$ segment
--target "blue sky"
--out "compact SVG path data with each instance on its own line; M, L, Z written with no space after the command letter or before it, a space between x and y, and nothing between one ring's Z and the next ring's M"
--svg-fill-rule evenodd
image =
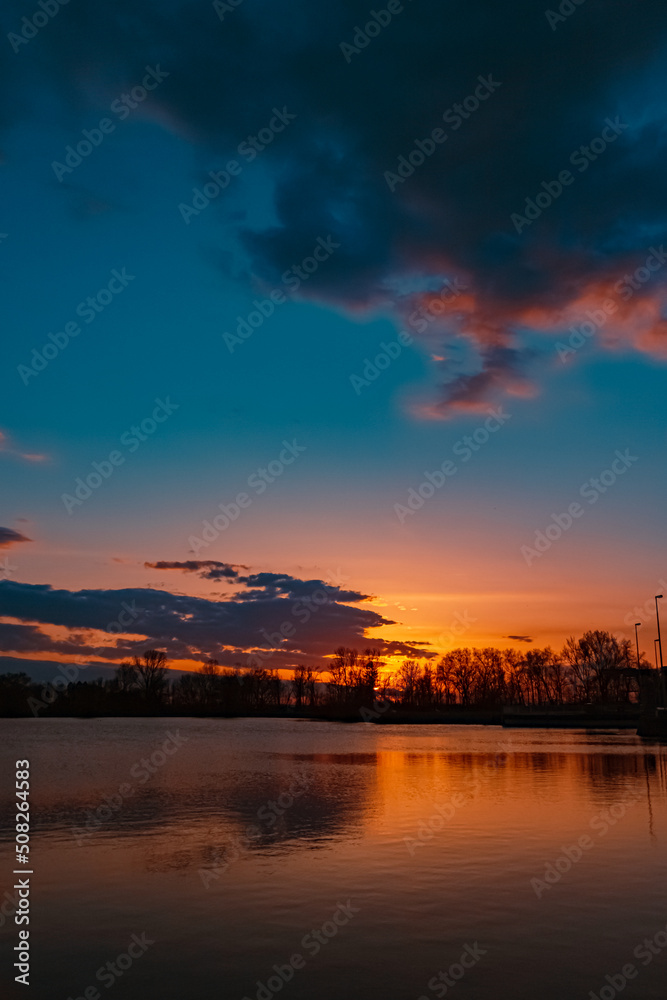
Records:
M306 449L200 557L316 581L340 567L360 601L333 601L320 643L293 642L276 651L276 666L323 655L327 643L389 643L385 652L426 654L452 614L474 605L476 625L466 640L503 645L509 633L527 634L542 645L588 626L621 630L627 609L653 592L662 570L665 416L664 375L665 191L662 173L664 28L655 12L621 2L611 11L592 0L552 31L539 4L525 2L501 14L491 3L411 6L348 62L340 48L369 17L363 3L340 2L320 13L247 1L221 22L211 4L66 6L15 54L8 42L1 70L15 97L0 102L5 197L0 220L6 332L2 387L2 524L31 540L6 542L13 564L0 588L23 588L15 614L6 619L6 654L45 658L48 639L24 649L21 627L74 628L43 609L37 620L30 588L46 585L69 592L151 588L224 605L238 592L188 571L149 569L146 562L191 560L188 539L292 440ZM520 551L613 460L617 449L630 449L638 460L556 544L528 567ZM443 122L443 114L491 72L499 87L393 192L383 176ZM401 522L394 509L496 410L511 416L441 490ZM624 123L620 131L560 195L518 234L510 219L568 164L571 152L599 137L608 118ZM28 384L20 369L77 315L77 305L107 287L114 271L132 277L107 305ZM659 266L574 355L562 363L556 346L614 293L615 282L644 265L654 246ZM193 626L191 652L161 631L108 647L112 661L149 642L187 662L203 652L234 663L249 655L261 629L254 624L235 645L209 637L204 651ZM334 248L246 340L231 351L223 338L275 291L289 292L281 276L319 246ZM116 449L124 462L70 514L62 498ZM233 158L243 169L187 224L180 208ZM115 125L70 173L52 167L106 117ZM165 78L122 121L111 106L159 65ZM122 436L152 415L157 400L170 400L174 411L131 453ZM369 385L351 383L403 330L412 338ZM280 122L285 109L294 116L252 161L239 152L240 143ZM448 280L462 290L444 310L432 304ZM9 3L5 34L20 24L26 8ZM408 324L416 309L432 318L425 333ZM286 597L265 592L280 617ZM80 634L83 656L96 636Z

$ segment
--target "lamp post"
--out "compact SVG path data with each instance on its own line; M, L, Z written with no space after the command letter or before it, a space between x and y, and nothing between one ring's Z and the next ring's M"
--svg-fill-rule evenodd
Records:
M654 639L654 651L655 657L656 671L658 668L658 658L657 649L658 639Z
M656 606L656 613L658 637L658 647L660 655L660 687L662 695L662 709L667 708L667 679L663 661L659 618L658 607L658 600L662 598L663 594L655 596Z
M641 627L642 622L636 622L634 626L635 631L636 647L637 667L638 671L640 667L640 659L638 641L638 634L637 630L640 625Z
M658 638L658 646L660 654L660 667L663 668L663 659L661 642L660 625L659 621L658 600L664 596L661 594L659 595L655 595L656 611L657 626Z

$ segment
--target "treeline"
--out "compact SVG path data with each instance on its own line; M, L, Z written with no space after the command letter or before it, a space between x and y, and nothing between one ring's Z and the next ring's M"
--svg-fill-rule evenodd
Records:
M446 654L437 662L405 659L394 675L388 675L382 662L376 657L369 659L350 649L339 648L329 669L330 677L325 696L328 701L338 704L356 700L359 689L373 687L378 697L410 710L433 709L455 706L490 708L505 706L552 706L574 704L626 704L636 700L639 689L636 659L629 640L619 640L607 631L588 631L579 639L569 638L559 654L548 647L541 649L458 648ZM650 665L642 659L639 666L646 670Z
M23 674L0 675L0 712L4 715L73 716L169 714L206 715L304 714L324 717L349 715L378 703L407 711L436 711L456 706L489 709L505 706L552 706L574 704L626 704L638 700L638 676L630 642L603 631L588 631L579 639L570 638L559 654L550 649L457 648L435 662L407 658L391 673L378 650L339 647L324 669L301 665L290 672L265 669L225 668L212 659L196 670L171 679L165 652L150 650L119 667L111 680L67 682L63 676L41 685Z
M412 660L405 660L398 672L396 684L401 705L408 707L434 707L452 705L491 707L508 705L529 706L551 706L573 704L628 703L634 699L638 690L636 660L632 655L630 641L619 641L608 632L591 631L578 640L569 639L559 654L550 648L526 650L487 648L458 648L444 655L435 667Z

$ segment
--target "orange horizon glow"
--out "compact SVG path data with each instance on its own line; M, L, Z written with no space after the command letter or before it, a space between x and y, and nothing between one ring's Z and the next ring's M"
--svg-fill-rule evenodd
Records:
M466 503L467 520L459 519L458 501L447 501L454 528L441 528L435 539L429 531L439 508L426 506L419 518L402 525L378 519L350 524L343 514L332 515L330 531L322 535L320 518L277 506L272 524L239 522L236 534L223 546L211 546L205 557L252 567L253 571L282 569L301 579L341 579L341 586L369 594L371 599L348 606L373 610L395 623L369 629L364 637L351 642L333 637L328 655L295 655L293 662L326 669L326 660L340 644L363 650L388 641L408 641L433 652L432 662L456 647L536 649L550 646L558 653L569 636L579 636L589 629L603 629L634 641L633 622L641 619L640 650L652 664L655 621L653 594L664 588L659 552L647 552L639 564L630 539L614 539L612 548L603 533L581 537L572 532L540 561L528 568L520 558L519 547L547 515L537 515L529 527L518 513L498 526L485 517L476 528L474 504ZM65 535L48 545L38 540L12 546L8 553L19 581L36 584L50 583L53 589L92 590L152 589L217 601L229 599L237 588L229 583L214 584L191 573L150 569L143 564L165 555L187 559L174 544L175 528L168 523L143 529L136 541L139 558L107 541L103 548L86 549L86 537L74 549ZM116 638L159 647L141 632L108 633L102 630L60 628L26 620L19 624L34 624L56 642L81 637L88 647L112 646ZM2 651L18 659L71 663L76 656L58 650ZM190 657L169 661L174 670L194 671L205 661ZM84 661L113 668L121 662L83 654ZM244 659L267 649L260 644L234 657L244 667ZM290 538L290 559L287 566L277 536ZM609 551L624 569L622 575L608 572ZM395 672L405 656L386 656L387 670ZM32 522L19 526L34 539ZM223 658L223 643L208 655ZM272 669L272 656L259 659L267 669ZM509 555L504 535L513 535ZM285 599L286 619L290 614L291 599ZM532 642L523 642L511 636L528 636ZM315 550L320 554L318 564L312 564ZM577 565L575 591L572 566Z

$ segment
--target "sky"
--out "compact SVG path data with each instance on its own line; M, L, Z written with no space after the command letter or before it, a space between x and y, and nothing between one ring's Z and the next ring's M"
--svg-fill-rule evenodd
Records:
M378 647L391 665L406 656L434 657L458 645L541 647L597 627L632 639L639 620L641 649L653 660L654 595L663 591L667 327L665 21L659 4L564 2L560 4L407 0L370 8L357 0L318 5L247 0L228 2L44 0L41 6L8 0L2 14L0 125L2 200L0 227L5 336L0 386L0 670L43 669L63 661L112 666L148 648L163 648L174 666L190 669L212 656L227 666L322 666L337 646Z

